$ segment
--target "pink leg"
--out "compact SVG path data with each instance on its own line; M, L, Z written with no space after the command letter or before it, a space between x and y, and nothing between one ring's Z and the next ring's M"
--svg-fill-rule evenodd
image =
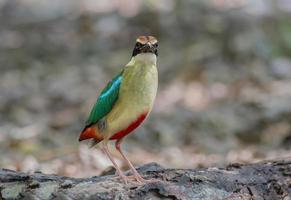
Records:
M121 150L121 145L120 147L122 140L123 139L118 139L115 144L116 149L117 149L127 163L131 170L132 170L134 178L135 178L137 182L141 183L145 183L148 182L147 180L143 179L139 173L137 171L129 160L123 153ZM150 182L152 182L152 181L148 181Z
M128 183L128 179L127 178L123 173L116 163L113 158L110 154L109 150L108 149L107 143L105 140L102 144L102 149L103 151L107 156L110 160L114 166L119 176L126 184Z

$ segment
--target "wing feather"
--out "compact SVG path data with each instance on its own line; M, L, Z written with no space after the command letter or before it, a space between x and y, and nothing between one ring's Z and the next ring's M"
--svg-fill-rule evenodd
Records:
M91 112L86 122L86 127L84 128L91 126L91 125L96 123L110 112L114 105L118 99L119 94L119 90L123 77L122 75L123 71L122 72L112 79L102 91L91 111Z

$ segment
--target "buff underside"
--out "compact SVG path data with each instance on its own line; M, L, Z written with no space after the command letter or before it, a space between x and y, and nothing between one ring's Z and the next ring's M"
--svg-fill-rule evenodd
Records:
M104 118L104 120L106 123L105 128L103 125L103 130L98 129L98 132L102 135L104 139L108 139L112 137L117 133L130 127L134 123L138 121L144 115L146 116L151 110L153 105L157 90L158 82L158 76L155 59L155 55L151 54L137 55L137 58L131 60L131 61L125 68L122 75L122 82L120 86L118 99L112 109ZM129 133L123 132L124 136Z

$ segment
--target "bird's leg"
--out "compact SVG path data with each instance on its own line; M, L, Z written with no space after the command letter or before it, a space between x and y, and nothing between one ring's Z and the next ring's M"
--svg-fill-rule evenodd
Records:
M128 183L128 179L127 178L123 173L114 160L110 153L108 149L107 142L108 141L104 141L102 144L102 149L103 151L107 156L110 160L114 166L119 176L126 184Z
M137 171L129 160L123 153L121 149L121 145L122 139L118 139L115 144L116 149L117 149L127 163L131 170L132 170L134 178L135 178L137 182L141 183L154 182L150 180L151 181L146 180L143 178L141 176Z

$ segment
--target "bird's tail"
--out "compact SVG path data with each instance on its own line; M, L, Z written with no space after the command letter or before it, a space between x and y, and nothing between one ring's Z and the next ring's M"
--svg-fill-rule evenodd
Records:
M92 139L89 144L89 148L91 148L95 147L98 143L102 141L103 140L100 140Z
M97 143L103 140L103 136L102 136L97 128L93 126L89 126L91 127L85 127L81 133L79 137L79 141L81 141L89 139L94 139L95 143L97 142Z

